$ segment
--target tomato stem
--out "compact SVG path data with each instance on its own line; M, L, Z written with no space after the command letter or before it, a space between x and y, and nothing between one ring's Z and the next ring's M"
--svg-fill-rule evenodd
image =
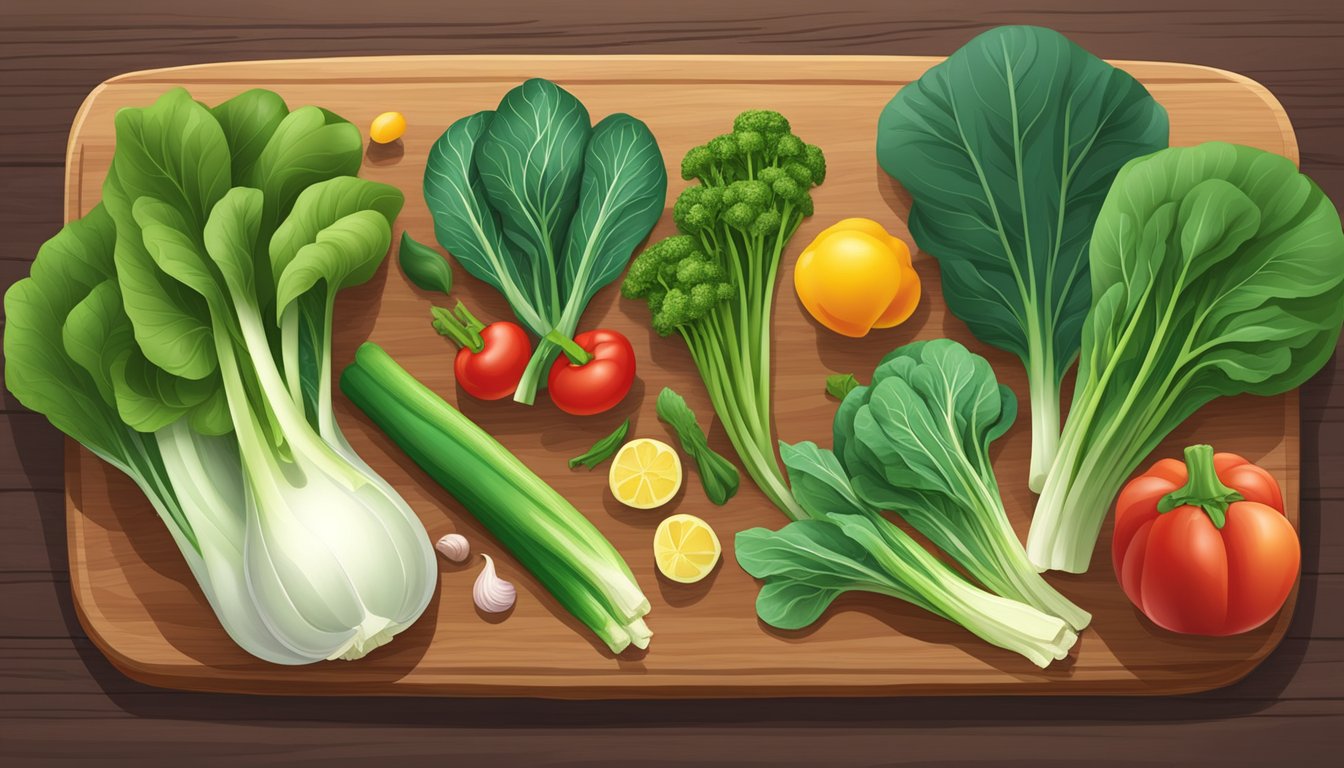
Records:
M1187 447L1184 452L1188 475L1188 480L1185 486L1169 493L1160 499L1157 506L1159 513L1165 513L1184 505L1197 506L1204 510L1217 529L1221 529L1225 525L1227 508L1234 502L1244 500L1243 495L1222 483L1217 474L1213 459L1214 453L1211 446L1202 444Z
M559 347L573 365L578 366L586 365L593 359L592 355L575 342L557 330L553 330L546 334L543 338Z
M456 307L456 312L437 306L431 306L432 326L440 334L451 338L459 348L469 348L472 353L479 353L485 348L481 332L486 326L472 314L460 300Z

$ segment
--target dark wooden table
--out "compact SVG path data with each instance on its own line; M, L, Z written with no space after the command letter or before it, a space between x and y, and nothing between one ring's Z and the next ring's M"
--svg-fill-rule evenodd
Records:
M998 764L1322 764L1338 760L1344 726L1344 384L1339 355L1302 390L1302 492L1303 576L1294 622L1282 646L1243 682L1208 694L1166 699L919 699L589 703L495 700L257 698L180 693L145 687L119 675L88 641L70 606L60 435L0 391L0 761L12 766L69 762L211 764L249 759L280 763L389 758L456 766L475 763L698 765L737 761L770 765L957 763L980 760ZM1285 105L1298 132L1303 167L1344 207L1344 4L1336 0L1178 0L958 2L954 0L631 2L482 2L385 2L244 0L237 2L15 0L0 10L0 288L26 275L34 251L61 225L63 157L69 124L84 96L102 80L125 71L223 60L383 54L495 52L573 53L578 52L947 54L988 26L1021 22L1053 26L1102 57L1185 61L1239 71L1267 85Z

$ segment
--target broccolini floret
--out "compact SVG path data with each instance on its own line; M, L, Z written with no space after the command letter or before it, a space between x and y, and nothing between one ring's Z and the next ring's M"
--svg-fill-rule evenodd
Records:
M682 191L673 207L673 220L681 234L653 243L633 261L623 285L623 295L648 301L653 329L663 336L678 333L686 341L710 395L716 411L750 476L770 499L794 520L805 515L790 494L776 458L769 417L769 343L771 306L781 253L803 220L814 212L810 190L824 180L826 171L823 151L795 137L785 116L770 110L747 110L736 117L732 131L688 150L682 161L682 178L698 183Z

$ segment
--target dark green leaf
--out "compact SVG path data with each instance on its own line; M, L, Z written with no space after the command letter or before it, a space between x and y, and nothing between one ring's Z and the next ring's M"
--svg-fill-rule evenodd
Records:
M736 467L726 458L708 447L706 433L699 427L694 414L681 396L666 386L660 393L656 402L656 412L659 418L673 428L683 449L697 467L706 496L716 505L723 505L736 494L740 484L740 475Z
M1076 357L1089 304L1088 246L1099 209L1115 174L1128 161L1168 145L1167 113L1137 81L1049 29L1010 25L980 35L897 94L879 116L877 148L878 162L913 195L909 226L919 248L938 258L947 306L983 341L1017 354L1027 366L1034 408L1052 410L1036 419L1037 429L1057 430L1059 384ZM1054 443L1052 434L1033 443L1033 488L1048 467Z
M629 427L629 419L626 419L612 432L598 441L584 453L570 459L568 465L570 469L574 469L581 465L591 470L614 455L624 443Z
M411 237L408 232L403 231L398 252L398 260L404 275L417 287L423 290L438 292L448 296L452 288L453 280L451 268L444 257L431 247L418 242Z

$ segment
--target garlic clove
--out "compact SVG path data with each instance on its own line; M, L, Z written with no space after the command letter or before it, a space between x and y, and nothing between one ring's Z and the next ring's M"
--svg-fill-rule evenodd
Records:
M516 589L511 583L502 579L497 576L493 561L490 556L482 554L486 564L474 583L473 590L473 599L477 608L488 613L502 613L514 605L516 598Z
M445 558L455 563L463 563L469 555L470 551L468 540L463 535L452 533L441 537L435 545L435 549L441 553Z

